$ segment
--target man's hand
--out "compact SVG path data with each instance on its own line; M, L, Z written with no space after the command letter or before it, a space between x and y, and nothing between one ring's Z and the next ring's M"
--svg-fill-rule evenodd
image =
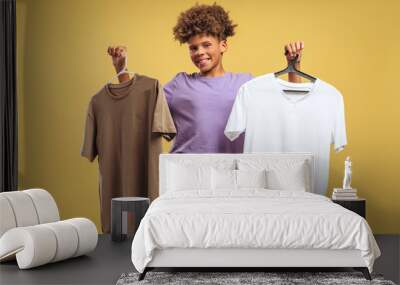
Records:
M294 59L295 59L296 56L298 56L296 63L300 63L301 59L302 51L304 48L304 42L302 41L295 41L297 42L290 43L286 45L285 45L284 49L285 51L285 55L288 62Z
M117 73L119 73L125 66L125 61L127 54L127 48L124 46L119 46L113 47L109 46L107 51L108 53L112 58L112 62L115 68Z

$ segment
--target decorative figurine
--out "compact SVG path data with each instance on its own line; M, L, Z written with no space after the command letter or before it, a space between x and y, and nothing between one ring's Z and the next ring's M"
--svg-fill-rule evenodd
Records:
M347 156L344 164L345 164L344 178L343 181L343 188L344 190L348 189L352 189L351 184L352 171L351 169L352 163L349 156Z

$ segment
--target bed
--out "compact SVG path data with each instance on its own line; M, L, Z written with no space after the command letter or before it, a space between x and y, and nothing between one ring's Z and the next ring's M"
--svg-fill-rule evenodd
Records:
M332 202L329 198L313 193L316 172L312 153L259 153L257 154L161 154L160 159L160 197L154 200L139 226L132 244L132 261L136 269L141 273L138 279L143 279L147 271L155 268L190 267L230 267L238 269L260 267L351 267L362 271L366 279L370 279L374 261L381 254L366 220L360 216Z

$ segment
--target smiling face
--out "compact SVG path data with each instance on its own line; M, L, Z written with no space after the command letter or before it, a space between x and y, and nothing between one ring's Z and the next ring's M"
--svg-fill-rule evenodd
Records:
M226 40L219 40L217 37L205 35L195 35L190 38L188 42L189 49L191 60L200 71L204 75L208 74L214 70L222 66L222 56L227 48L227 44Z

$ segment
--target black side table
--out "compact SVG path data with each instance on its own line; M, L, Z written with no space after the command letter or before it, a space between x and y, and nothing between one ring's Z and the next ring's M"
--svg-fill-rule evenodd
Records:
M136 197L121 197L119 198L113 198L111 204L111 237L112 241L122 241L126 239L128 235L127 232L127 212L133 213L135 225L135 233L141 220L144 216L149 206L150 202L150 198Z
M344 200L336 199L332 199L333 202L338 204L347 209L352 211L356 213L364 218L366 218L366 199L362 198L357 198L359 199L349 200Z

